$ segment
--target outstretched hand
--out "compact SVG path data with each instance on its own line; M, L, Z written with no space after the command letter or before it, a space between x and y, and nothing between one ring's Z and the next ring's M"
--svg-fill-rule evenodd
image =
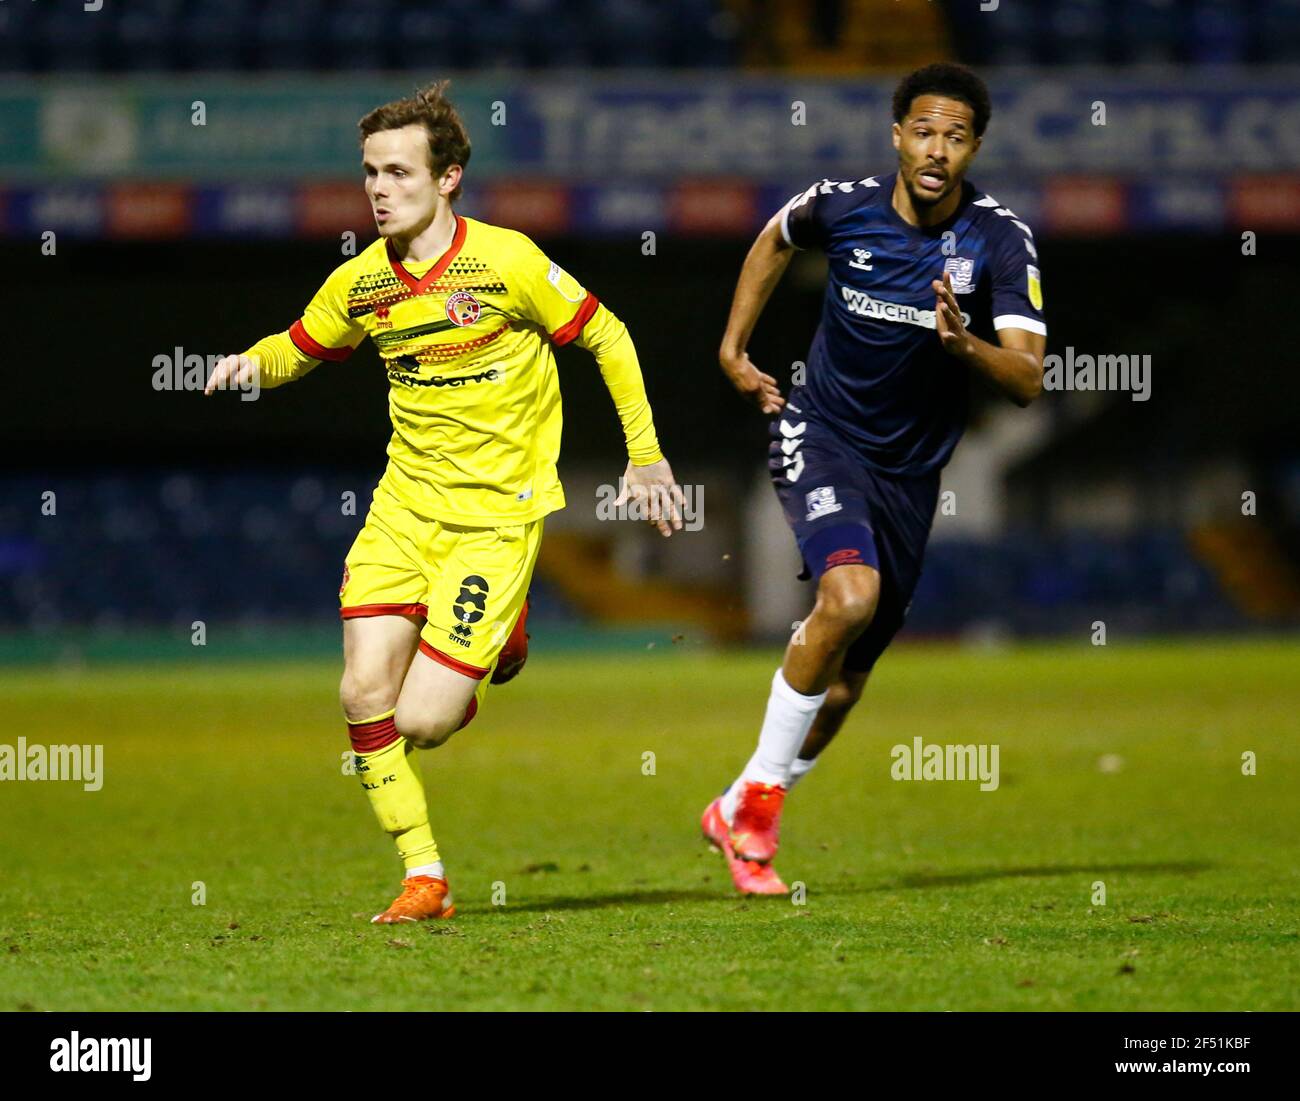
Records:
M658 529L664 537L670 537L674 530L681 530L683 526L681 512L684 505L684 495L674 478L670 465L665 458L651 464L638 467L629 461L615 505L623 505L629 500L637 501L641 511Z
M256 378L257 366L253 359L245 355L228 355L219 360L205 386L204 394L209 395L217 389L228 389L246 386Z

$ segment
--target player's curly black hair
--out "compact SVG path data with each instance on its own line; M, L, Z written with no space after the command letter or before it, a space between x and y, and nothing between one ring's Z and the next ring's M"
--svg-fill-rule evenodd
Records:
M468 134L460 117L445 95L450 81L442 80L427 85L419 89L410 97L394 101L374 109L361 119L358 125L362 146L371 134L384 130L397 129L414 124L423 125L428 133L430 162L435 179L453 165L467 166L471 148ZM448 198L454 202L462 194L462 185L458 185Z
M976 137L981 137L993 112L987 87L982 79L967 67L953 63L934 63L910 73L898 85L893 96L892 105L894 121L900 123L906 118L912 103L918 96L927 95L945 96L965 103L972 108L974 133Z

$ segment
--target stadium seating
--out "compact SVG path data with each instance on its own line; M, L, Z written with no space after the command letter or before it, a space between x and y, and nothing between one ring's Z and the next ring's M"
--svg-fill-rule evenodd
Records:
M977 64L1100 64L1111 65L1186 64L1226 65L1294 63L1300 56L1300 3L1295 0L1067 0L1030 4L1001 4L995 13L982 12L979 5L949 0L945 7L953 29L952 39L962 60Z
M256 623L330 620L344 556L362 521L375 472L323 474L307 470L294 474L236 474L193 471L162 476L129 474L63 479L13 478L0 509L0 630L47 631L85 627L186 626L193 620ZM1095 619L1141 630L1228 629L1246 622L1190 547L1185 531L1143 530L1119 536L1011 532L988 541L935 539L909 617L909 634L948 634L990 626L1018 634L1086 632ZM535 582L535 616L579 621L584 615L540 574ZM41 515L42 493L55 492L55 516ZM356 515L345 515L340 505L345 492L356 492Z
M726 67L736 59L736 22L720 0L614 0L610 3L557 0L485 0L432 4L419 0L277 0L273 3L238 0L135 0L130 4L107 4L97 11L12 3L0 5L0 72L111 72L263 70L287 71L428 69Z
M796 67L801 61L798 45L786 47L772 39L771 13L765 5L735 0L485 0L431 4L423 0L188 0L135 0L87 13L75 5L0 4L0 72L65 72L271 70L286 71L538 68L726 68L742 63ZM982 65L1286 63L1300 59L1300 0L1060 0L1031 4L1005 3L991 13L974 3L949 0L941 6L951 48L962 60ZM858 56L864 69L879 61L876 39L893 33L893 24L864 32L862 4L820 5L807 1L779 5L780 25L810 27L829 56Z

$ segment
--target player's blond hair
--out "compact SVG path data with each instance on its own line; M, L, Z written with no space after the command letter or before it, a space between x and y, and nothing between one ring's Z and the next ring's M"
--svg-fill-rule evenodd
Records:
M413 96L389 102L369 112L358 123L362 146L370 135L381 131L398 129L410 125L422 125L428 133L430 164L435 179L453 165L467 166L471 150L468 133L458 113L444 94L451 81L443 80L431 83L417 90ZM463 187L459 184L449 197L453 202L460 197Z

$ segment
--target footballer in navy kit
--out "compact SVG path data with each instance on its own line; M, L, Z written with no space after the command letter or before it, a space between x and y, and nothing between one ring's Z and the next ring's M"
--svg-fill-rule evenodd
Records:
M733 384L772 420L769 470L810 578L817 582L816 605L792 640L774 680L756 750L737 780L703 813L703 834L726 855L735 886L745 894L777 894L787 890L772 866L784 798L834 736L859 698L871 668L902 625L918 579L939 491L939 478L964 429L969 376L975 372L1017 405L1025 406L1040 393L1046 333L1037 251L1029 225L964 179L992 112L981 78L962 66L936 63L903 79L892 99L897 172L846 180L822 180L790 199L761 232L743 264L719 358ZM796 249L823 250L830 267L822 312L802 381L783 399L775 380L752 364L745 350L757 319Z

